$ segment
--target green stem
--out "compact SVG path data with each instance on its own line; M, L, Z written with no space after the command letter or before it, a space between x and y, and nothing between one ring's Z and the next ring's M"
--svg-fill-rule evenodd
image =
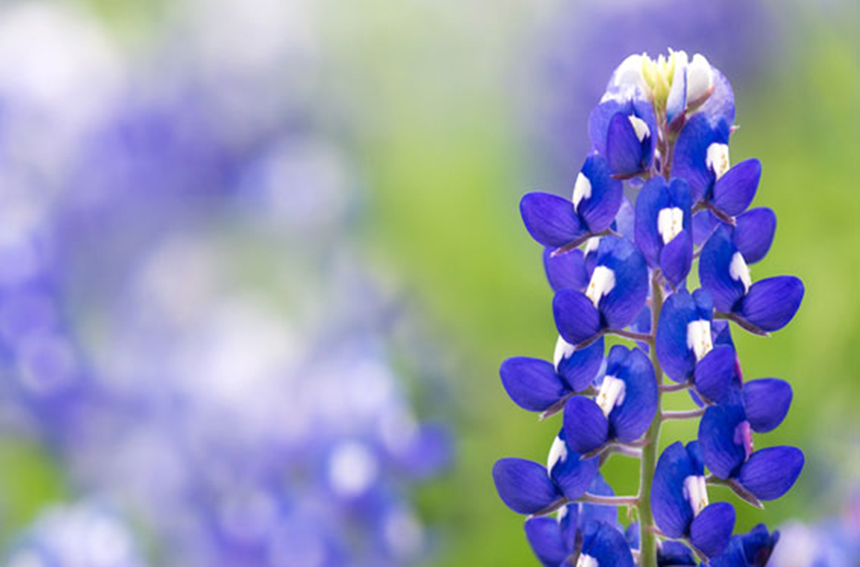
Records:
M654 533L654 522L651 509L651 488L658 455L658 449L662 409L662 398L663 392L659 388L663 383L662 370L656 354L655 343L652 339L650 346L651 358L658 384L658 410L652 423L645 435L645 442L642 452L640 475L639 506L639 518L641 534L641 542L639 563L640 567L657 567L657 542ZM663 301L663 293L656 273L652 279L652 334L655 336Z

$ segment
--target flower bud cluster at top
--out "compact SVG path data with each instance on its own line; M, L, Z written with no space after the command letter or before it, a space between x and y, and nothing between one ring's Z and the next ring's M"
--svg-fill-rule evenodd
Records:
M761 336L782 328L795 316L805 292L801 280L786 275L753 281L749 266L765 258L773 240L777 218L769 208L750 208L761 178L761 162L752 158L731 166L728 147L735 117L734 95L727 79L702 56L670 51L668 57L629 56L614 72L603 97L589 117L588 131L592 147L575 181L571 200L540 192L526 194L519 205L527 231L544 249L545 273L554 292L553 313L559 335L552 362L523 356L506 360L499 369L504 388L516 404L545 418L563 412L562 424L545 465L518 458L499 459L492 472L501 499L516 512L527 515L525 534L540 562L548 566L603 567L697 565L716 567L764 567L779 538L762 525L743 535L734 535L735 511L731 503L710 501L708 486L724 485L755 507L784 495L796 481L804 464L803 452L793 447L754 448L753 434L770 432L785 419L793 395L789 383L773 377L744 381L730 325ZM640 487L637 495L616 496L599 471L613 454L640 460ZM685 444L677 441L658 454L660 424L671 419L700 419L697 439ZM690 411L663 411L661 397L673 393L691 397ZM605 348L605 335L619 336L633 343ZM696 262L701 288L688 290L687 282ZM632 522L628 527L618 522L618 506L627 507Z

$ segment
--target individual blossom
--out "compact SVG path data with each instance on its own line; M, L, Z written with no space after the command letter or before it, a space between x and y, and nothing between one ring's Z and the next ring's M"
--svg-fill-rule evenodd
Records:
M603 362L604 346L603 340L599 340L592 345L583 349L576 349L559 336L555 350L553 363L530 357L516 357L505 360L500 369L500 375L506 391L513 401L522 408L530 411L543 412L562 402L572 394L585 391L598 373Z
M749 331L760 334L778 330L788 324L798 310L804 294L804 286L798 278L791 276L772 277L753 283L747 261L733 241L728 227L719 227L711 236L702 249L699 267L701 286L711 294L716 309Z
M692 210L692 200L687 183L682 179L673 179L669 184L661 177L655 177L648 181L639 193L636 203L635 228L635 241L652 269L660 268L663 275L673 288L679 287L686 278L690 270L693 257Z
M692 293L682 290L671 295L663 306L656 334L656 351L663 370L673 380L680 383L694 383L697 393L711 400L717 400L726 395L736 368L736 356L727 328L722 338L717 334L713 319L713 306L710 295L707 291L699 289Z
M566 441L563 429L555 439L550 450L546 467L536 462L518 458L505 458L497 461L493 469L493 476L498 493L507 506L517 513L524 514L546 513L583 496L598 473L599 465L598 458L581 459L579 454L573 451Z
M657 410L658 391L653 368L647 356L638 348L630 349L617 344L610 351L606 361L606 371L594 399L583 396L574 396L567 401L564 414L564 427L569 445L579 453L585 454L600 450L612 441L627 442L635 441L645 432L652 421Z
M729 541L735 522L735 512L730 503L709 503L702 453L699 443L694 441L684 446L680 441L670 445L661 455L656 468L651 496L651 504L655 520L660 529L669 537L685 540L708 557L717 556L724 550Z
M532 237L542 245L554 248L574 248L589 238L606 230L612 223L619 209L622 199L622 182L612 178L608 163L600 156L595 155L587 158L575 182L571 200L547 193L535 192L526 194L521 201L520 209L524 224Z
M798 448L783 446L754 450L752 432L764 433L777 427L787 412L790 395L786 398L784 393L787 386L784 382L771 380L765 382L753 381L744 387L753 393L744 399L745 403L723 404L707 408L700 423L698 436L702 450L704 462L715 477L723 480L741 496L755 503L759 501L779 498L789 490L801 472L804 462L804 455ZM748 406L751 417L746 415Z
M556 293L553 303L553 311L559 332L566 342L576 345L594 340L603 332L623 329L635 320L644 306L648 292L648 273L645 259L636 247L626 238L605 237L600 240L596 264L585 292L572 289L563 289Z
M589 132L594 152L606 157L613 175L620 178L629 178L648 170L652 164L656 147L657 121L652 105L638 85L621 85L618 89L607 92L602 102L593 110L589 119Z

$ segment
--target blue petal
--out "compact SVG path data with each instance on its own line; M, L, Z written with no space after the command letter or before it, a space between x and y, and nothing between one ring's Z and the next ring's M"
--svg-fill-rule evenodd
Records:
M554 291L566 288L570 288L583 291L589 283L590 277L585 266L585 260L583 252L577 248L553 256L553 248L546 248L543 256L545 272L550 285Z
M779 498L792 487L804 466L804 455L799 449L787 446L778 446L755 451L741 469L738 478L739 482L759 499L765 501Z
M699 212L693 216L693 240L695 246L700 246L708 240L715 229L722 224L709 210L705 210Z
M610 119L607 137L606 156L612 172L617 175L631 175L641 172L644 167L643 145L638 138L628 115L617 113Z
M669 206L669 194L667 182L661 177L654 177L645 183L636 200L635 229L635 241L650 267L657 267L663 244L658 231L658 219L660 210Z
M742 281L732 278L730 271L732 259L737 250L731 240L728 227L723 226L717 229L704 246L700 257L699 272L702 287L711 294L715 307L719 310L725 312L731 312L739 300L744 297L745 289Z
M715 180L715 175L706 164L707 148L713 143L728 143L728 128L724 126L718 129L712 127L705 115L697 114L691 117L681 132L676 143L672 171L673 176L685 179L689 183L694 203L702 200L710 190Z
M593 344L583 349L576 349L572 355L561 360L558 366L558 372L566 381L569 387L576 392L580 392L588 388L598 373L603 362L604 346L604 339L600 338Z
M583 523L591 521L599 521L614 526L618 526L618 506L611 506L583 503L581 506L581 512L580 516ZM614 492L610 485L609 485L598 472L588 489L588 493L600 496L614 496Z
M632 550L639 550L641 543L641 530L639 522L634 522L629 525L625 531L625 537ZM658 558L658 566L659 564L659 560Z
M516 357L508 359L501 365L500 374L504 388L513 401L519 406L529 411L540 412L544 411L560 400L565 395L570 392L568 386L556 372L552 364L539 359L526 357Z
M589 525L583 545L582 553L595 559L600 567L634 567L634 562L630 548L623 534L617 529L604 523L594 522Z
M734 507L730 504L725 502L718 502L705 507L702 511L693 521L690 527L690 534L693 544L710 558L720 555L729 543L736 519Z
M566 437L566 433L563 428L558 437L565 445L565 451L553 465L549 475L566 498L573 501L581 497L592 483L595 477L599 472L599 457L583 460L580 453L573 448Z
M747 458L747 450L743 437L739 435L739 428L746 418L743 408L738 405L721 405L709 407L702 418L699 428L698 436L703 452L705 463L714 475L723 479L731 478Z
M766 566L775 547L780 538L779 532L768 533L767 527L763 524L758 524L749 533L738 538L741 544L743 550L743 554L751 567L764 567Z
M660 266L665 277L672 287L676 288L680 286L686 278L690 271L692 265L693 253L693 245L691 236L688 231L682 230L674 239L664 246L660 258Z
M685 290L681 290L669 296L663 306L658 323L656 338L656 352L663 370L671 379L677 382L686 382L692 374L696 363L693 351L688 347L687 338L689 323L698 319L696 306L690 293Z
M684 496L684 482L687 477L696 474L688 452L681 442L676 442L665 449L659 458L654 475L652 487L651 502L652 510L655 522L666 535L673 538L681 538L687 534L689 526L693 519L693 511L691 505Z
M696 390L712 402L721 402L725 397L735 373L737 356L733 347L724 345L718 345L700 360L694 370Z
M713 201L715 206L730 216L737 216L748 208L755 196L761 176L761 164L758 159L753 158L741 162L730 168L714 185Z
M574 552L574 542L565 539L560 523L555 518L545 517L538 517L527 520L525 524L525 530L526 536L535 554L545 567L558 567Z
M614 272L615 284L609 293L601 298L598 305L606 324L612 329L621 329L633 322L645 304L649 290L648 269L644 258L635 245L626 239L611 237L601 238L598 254L598 265L603 265Z
M623 197L615 219L615 231L631 241L634 239L635 210L629 199Z
M609 129L610 122L616 114L620 113L628 115L634 111L630 101L621 102L617 100L608 100L596 106L590 113L588 126L589 136L593 147L596 152L601 155L606 155L607 151L607 136Z
M550 247L560 247L584 235L586 231L570 200L551 194L539 192L533 192L525 195L520 202L520 211L526 228L531 236L542 245Z
M784 419L789 409L793 395L791 386L785 381L771 378L748 381L743 387L743 402L747 417L753 430L759 433L766 433L778 427Z
M732 537L727 547L719 557L712 559L709 563L709 567L751 567L744 555L742 542L739 536ZM764 567L764 565L758 565L752 564L756 567Z
M753 284L740 306L739 313L743 318L765 331L769 332L779 330L789 323L799 309L804 293L803 283L798 278L791 276L780 276L762 280Z
M753 264L763 259L770 249L775 233L777 219L775 214L770 208L754 208L737 217L732 237L734 244L741 253L748 264Z
M658 402L658 389L653 367L648 358L640 349L636 348L629 352L621 371L614 375L625 383L625 394L623 403L615 408L610 412L609 419L611 426L611 435L623 442L634 441L644 434L652 422L656 414ZM621 349L626 350L624 346L616 345L612 350Z
M714 91L702 105L699 109L699 114L704 115L712 125L725 124L730 125L734 123L735 117L735 108L733 91L730 83L722 73L717 69L712 66L712 73L714 84Z
M568 443L575 452L582 454L598 449L608 441L609 431L609 422L598 405L589 398L581 396L574 396L568 400L565 406L563 421Z
M548 507L557 501L562 495L548 476L546 468L537 463L523 459L515 458L503 458L496 462L493 468L493 475L496 488L503 502L514 511L521 514L531 514L536 513Z
M584 221L590 232L595 233L601 232L608 228L618 212L622 202L623 194L623 185L621 181L612 178L609 165L604 157L597 155L592 155L587 158L580 172L590 181L591 191L590 196L582 199L578 206L577 211Z
M594 337L601 329L600 314L589 298L582 293L572 289L563 289L557 292L553 300L553 311L556 325L560 334L568 343L576 345Z
M693 566L697 565L694 554L687 546L680 542L668 540L660 542L658 549L658 567L672 567Z

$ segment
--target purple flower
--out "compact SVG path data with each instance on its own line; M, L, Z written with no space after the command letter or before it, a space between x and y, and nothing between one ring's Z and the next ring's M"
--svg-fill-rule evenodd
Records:
M569 445L577 452L583 454L598 450L613 440L624 442L636 441L647 429L656 414L658 392L653 368L647 356L638 347L631 350L618 344L611 349L607 359L607 369L594 399L582 396L571 397L565 406L564 427Z
M584 494L598 473L599 463L597 458L581 459L579 454L573 451L566 441L564 429L556 437L550 450L546 467L536 462L517 458L505 458L496 462L493 469L493 476L498 493L506 505L514 511L521 514L533 514L544 513L559 507L569 500L576 500Z
M605 231L612 223L622 202L622 183L611 176L608 163L601 156L590 156L585 162L576 180L571 201L548 193L535 192L526 194L521 201L520 210L526 229L535 240L544 246L556 248L577 246L592 236Z
M753 283L746 259L733 240L728 227L720 227L711 236L702 249L699 267L701 286L711 294L716 309L728 315L746 329L759 334L779 330L790 322L799 308L804 292L804 286L798 278L791 276L772 277Z
M633 322L644 306L648 291L648 277L647 266L641 253L627 238L605 237L600 240L596 264L585 292L568 288L557 291L553 303L553 311L559 332L566 342L576 345L593 340L603 331L622 329Z
M674 179L669 184L661 177L655 177L648 181L639 193L636 204L635 241L652 269L659 267L669 283L675 288L681 285L689 273L693 257L692 224L692 201L689 187L683 179Z
M724 553L710 562L710 567L766 567L775 547L780 539L780 532L769 534L765 525L759 524L747 534L733 537Z
M666 448L658 460L651 496L651 503L655 521L662 531L671 538L682 538L709 557L717 556L725 549L731 535L735 520L735 509L728 503L709 503L701 450L699 443L694 441L685 446L678 441Z

